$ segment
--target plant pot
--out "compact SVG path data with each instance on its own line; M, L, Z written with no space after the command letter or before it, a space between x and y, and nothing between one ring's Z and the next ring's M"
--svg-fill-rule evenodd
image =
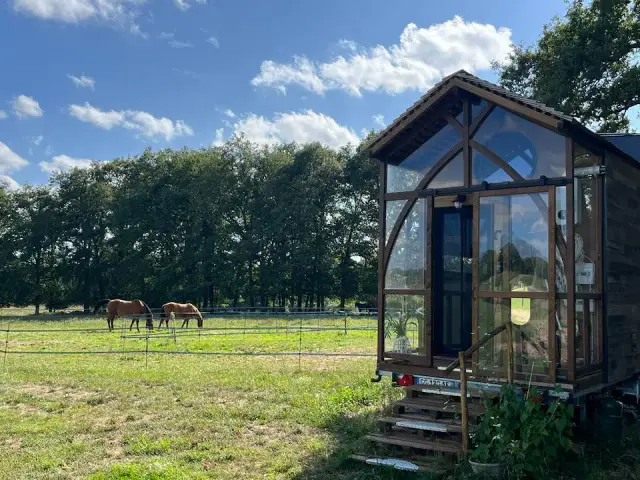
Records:
M411 353L412 348L410 340L407 336L399 336L394 340L393 345L393 351L397 353Z
M496 478L500 478L504 476L506 465L499 463L485 463L475 462L469 459L469 464L471 465L473 473L477 475L483 475L487 477Z

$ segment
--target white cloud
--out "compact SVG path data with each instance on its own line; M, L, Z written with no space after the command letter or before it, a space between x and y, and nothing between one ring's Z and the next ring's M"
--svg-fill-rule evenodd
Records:
M227 109L223 112L227 117L231 118L235 118L236 116L236 115L231 109Z
M11 190L15 190L19 188L20 186L17 181L14 180L14 179L7 175L0 175L0 186L4 186L8 189Z
M279 113L271 120L253 114L249 114L234 124L234 133L239 134L243 133L252 141L265 144L286 143L291 142L304 143L316 141L328 146L337 148L349 143L357 143L361 140L353 130L336 122L333 118L310 110L300 112Z
M304 57L294 57L294 65L283 65L269 60L262 63L260 74L251 81L252 85L257 86L270 86L276 88L281 94L286 94L286 85L297 84L308 90L320 95L324 94L326 87L323 81L316 73L317 68L311 61Z
M29 117L40 117L43 115L43 111L37 101L31 97L23 95L19 95L13 99L12 104L15 115L21 118Z
M32 139L31 139L33 144L37 146L39 146L42 142L44 138L42 135L38 135L40 136L32 137Z
M174 3L176 7L182 11L187 11L191 6L189 0L174 0ZM200 4L206 4L208 0L195 0L195 3Z
M213 36L212 36L207 39L207 42L213 45L214 47L219 48L220 46L219 42L217 38Z
M158 36L158 38L163 39L173 39L175 36L175 34L170 32L161 32Z
M168 42L171 47L176 48L192 48L193 44L189 42L177 40L173 39Z
M66 76L77 86L75 87L82 87L89 88L93 91L95 88L95 80L94 78L83 75L79 77L70 74Z
M76 168L86 168L90 166L93 161L88 159L73 158L66 155L58 155L53 157L50 162L43 161L39 163L40 168L43 172L52 173L55 171L60 171L64 172Z
M340 56L327 63L313 62L305 57L294 57L292 64L282 64L269 60L263 62L259 74L252 81L253 86L269 86L283 91L289 85L296 84L319 95L330 89L340 89L359 97L363 91L382 91L393 95L408 90L427 90L445 76L459 69L465 69L471 72L489 69L493 60L504 61L512 48L511 29L473 22L466 22L458 15L451 20L422 29L412 23L408 24L400 35L399 43L386 47L380 45L357 53L353 51L348 57ZM343 39L339 44L350 49L357 46Z
M342 48L349 50L353 52L357 51L358 47L357 43L353 41L345 39L341 39L338 43L338 45Z
M102 111L92 106L87 102L83 105L70 105L69 110L70 115L84 122L91 123L96 126L104 129L109 130L115 126L121 125L124 121L124 112L118 112L113 110L109 111Z
M13 0L13 6L16 11L32 15L45 20L53 20L75 24L90 20L97 20L128 29L131 33L145 36L135 22L137 14L136 7L145 0Z
M119 111L104 111L92 106L87 102L83 105L69 105L69 111L70 115L84 122L90 123L98 127L106 130L110 130L114 127L120 127L128 129L135 130L148 137L154 137L158 136L163 137L169 142L175 137L187 135L191 137L194 133L191 127L182 120L173 121L164 117L158 118L146 112L133 110Z
M220 146L224 144L224 128L220 128L215 130L215 139L212 143L212 146Z
M374 123L378 126L383 127L385 126L384 117L382 114L378 114L373 116Z
M0 111L0 120L8 118L8 115L5 111L1 110Z
M54 152L55 151L51 145L49 145L45 148L44 155L47 156L51 156Z
M28 164L28 162L10 149L6 144L0 142L0 174L7 174L24 167Z

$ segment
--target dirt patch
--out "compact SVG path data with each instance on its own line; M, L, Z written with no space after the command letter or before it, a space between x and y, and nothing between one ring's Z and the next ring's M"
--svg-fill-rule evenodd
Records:
M22 443L23 443L21 438L7 438L3 443L3 447L12 450L16 451L21 449L22 447Z
M88 390L87 389L43 384L26 384L19 388L19 391L38 397L42 397L61 400L65 400L73 402L86 402L90 399L106 397L104 392Z

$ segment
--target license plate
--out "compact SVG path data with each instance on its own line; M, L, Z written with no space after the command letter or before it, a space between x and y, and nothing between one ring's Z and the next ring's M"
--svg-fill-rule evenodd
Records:
M442 379L427 377L418 377L418 384L423 385L442 388L459 388L459 382L450 380Z

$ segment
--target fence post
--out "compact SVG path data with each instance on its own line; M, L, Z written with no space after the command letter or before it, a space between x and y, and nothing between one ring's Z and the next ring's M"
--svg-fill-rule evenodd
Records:
M513 328L512 323L510 320L507 324L506 332L507 334L507 353L508 357L507 362L507 379L509 384L513 384L514 366L513 338Z
M344 319L344 334L347 335L347 317L345 314Z
M145 359L145 368L149 367L148 366L148 353L149 349L148 345L149 341L149 334L147 330L146 336L146 340Z
M301 355L302 335L302 316L300 316L299 329L299 358L298 356L299 362L299 370L301 370Z
M6 335L5 344L4 361L4 365L6 369L7 356L8 354L8 348L9 336L11 319L9 319L7 325Z
M460 397L462 433L462 453L466 456L469 446L469 431L468 416L467 393L467 381L466 374L465 355L463 351L459 352L460 384Z

